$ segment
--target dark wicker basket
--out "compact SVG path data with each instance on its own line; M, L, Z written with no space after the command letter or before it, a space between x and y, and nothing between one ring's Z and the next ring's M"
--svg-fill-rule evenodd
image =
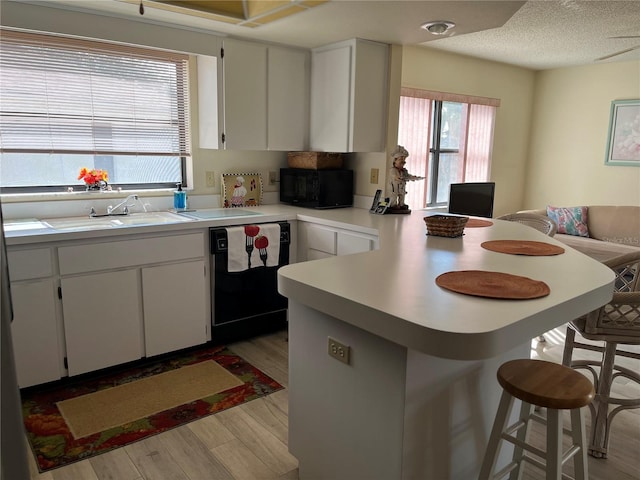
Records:
M447 215L433 215L431 216L424 217L428 235L447 237L458 237L463 235L464 228L468 220L468 217L453 216Z

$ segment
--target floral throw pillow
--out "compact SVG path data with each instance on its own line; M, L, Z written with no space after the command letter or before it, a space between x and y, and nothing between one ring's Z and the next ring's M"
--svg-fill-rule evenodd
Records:
M580 207L567 207L569 208L559 207L547 206L547 216L555 221L558 227L557 233L565 234L584 237L589 237L587 222L588 207L584 206Z

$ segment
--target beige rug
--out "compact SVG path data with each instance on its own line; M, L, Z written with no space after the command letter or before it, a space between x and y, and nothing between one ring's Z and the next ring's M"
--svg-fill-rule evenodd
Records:
M126 384L56 403L73 436L77 439L134 421L229 389L243 384L242 381L212 360L208 360Z

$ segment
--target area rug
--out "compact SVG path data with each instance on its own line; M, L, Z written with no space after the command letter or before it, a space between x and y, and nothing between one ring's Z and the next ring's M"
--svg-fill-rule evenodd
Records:
M22 404L24 421L28 440L35 456L38 469L43 472L67 465L135 442L257 398L268 395L283 388L280 384L247 362L224 346L212 346L167 357L152 363L132 367L122 371L46 387L29 389L22 392ZM76 438L58 407L59 402L64 406L71 400L83 401L95 394L104 395L110 390L124 388L131 384L142 382L191 366L210 361L214 362L237 379L239 384L231 383L222 392L214 385L209 389L212 393L202 393L200 398L134 419L127 419L126 423ZM97 413L96 417L103 415L103 411ZM161 389L157 393L162 396Z

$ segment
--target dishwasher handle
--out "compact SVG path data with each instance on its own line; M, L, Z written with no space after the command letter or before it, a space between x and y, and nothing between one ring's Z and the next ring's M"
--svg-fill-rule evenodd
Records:
M210 228L210 252L212 255L224 253L228 251L228 243L227 232L225 227ZM287 222L277 222L280 226L280 244L282 245L290 243L290 224Z

